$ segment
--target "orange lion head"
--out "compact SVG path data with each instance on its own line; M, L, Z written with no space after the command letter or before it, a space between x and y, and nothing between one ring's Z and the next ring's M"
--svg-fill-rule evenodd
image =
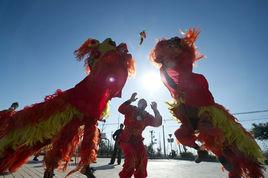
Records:
M128 53L128 49L126 43L122 43L117 46L116 47L116 43L110 38L106 38L101 44L98 40L94 39L88 39L74 52L78 61L80 61L84 59L86 71L88 74L96 65L101 64L103 64L104 59L104 57L107 63L107 60L114 60L109 62L117 62L124 63L124 64L128 71L129 75L130 75L134 74L135 70L135 62L132 57L131 54ZM110 59L107 59L107 56L111 56L110 53L116 53L117 55L121 57L116 58L114 57L110 57ZM124 60L122 61L120 62L120 60Z
M194 28L190 28L185 34L183 38L175 37L168 39L163 39L159 41L158 42L155 47L151 52L150 57L151 60L159 66L163 65L171 68L178 67L182 70L191 70L192 72L192 67L195 62L203 57L197 50L195 46L195 42L197 39L199 35L200 31Z

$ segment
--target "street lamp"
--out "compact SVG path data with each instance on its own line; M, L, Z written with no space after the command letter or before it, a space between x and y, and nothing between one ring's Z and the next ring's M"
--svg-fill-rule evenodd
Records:
M174 142L174 138L172 138L172 134L168 134L170 138L167 139L167 140L170 144L171 150L171 154L172 152L172 143Z

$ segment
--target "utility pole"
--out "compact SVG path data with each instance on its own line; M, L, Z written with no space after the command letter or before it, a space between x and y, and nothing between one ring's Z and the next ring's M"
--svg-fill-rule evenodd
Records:
M165 136L164 125L162 125L163 137L163 141L164 151L164 155L166 158L166 151L165 140Z
M110 142L112 146L113 136L113 131L111 131L111 138Z
M162 132L159 132L159 149L161 150L160 153L162 151L161 142L161 134L160 133Z
M181 148L181 146L179 142L178 144L180 155L182 153Z
M119 118L119 114L117 120L118 125L118 129L120 127Z

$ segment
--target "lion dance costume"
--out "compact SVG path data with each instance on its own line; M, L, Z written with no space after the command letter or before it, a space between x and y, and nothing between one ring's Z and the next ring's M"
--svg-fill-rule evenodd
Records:
M167 39L160 40L150 54L151 60L155 63L160 66L160 74L163 82L170 92L175 101L169 104L171 113L181 122L181 127L174 133L179 142L186 146L194 148L200 152L208 150L215 154L223 165L229 172L229 178L248 177L263 177L263 168L264 157L259 147L250 133L245 130L237 121L235 117L228 112L224 107L219 104L215 103L214 99L209 90L208 84L206 79L203 75L192 72L193 64L203 57L197 50L194 44L200 32L195 29L189 29L183 38L176 37L166 40ZM196 139L202 143L201 147L195 143Z
M84 136L82 142L80 155L81 159L76 169L79 170L85 165L89 164L96 159L96 147L98 139L97 128L96 123L103 118L108 101L115 97L121 97L121 92L129 75L135 71L134 61L128 51L126 44L122 43L117 46L115 42L108 38L101 43L97 40L93 39L86 40L79 49L74 52L79 62L85 58L85 63L88 73L87 77L71 89L64 91L58 90L55 94L45 97L44 102L35 104L13 114L7 114L7 117L1 117L0 130L0 172L8 171L13 172L26 162L28 157L32 155L46 145L51 144L52 146L51 150L47 153L45 162L46 166L46 171L52 171L64 163L67 164L78 143L80 126L84 126Z

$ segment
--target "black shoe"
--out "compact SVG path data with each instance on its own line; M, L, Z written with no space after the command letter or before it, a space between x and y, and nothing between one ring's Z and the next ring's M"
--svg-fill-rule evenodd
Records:
M113 165L115 163L111 163L111 162L107 165Z
M205 160L208 156L208 152L205 150L198 150L198 153L197 151L198 155L195 160L196 163L199 163Z
M232 171L233 166L224 158L226 157L220 156L222 157L218 157L219 162L221 163L226 170L230 172L231 171Z
M117 165L120 165L122 163L117 163Z
M35 157L34 156L33 161L39 161L37 157Z
M94 173L96 170L92 167L90 167L91 172Z
M87 168L85 172L83 174L87 176L87 178L96 178L93 173L93 170L91 168Z

